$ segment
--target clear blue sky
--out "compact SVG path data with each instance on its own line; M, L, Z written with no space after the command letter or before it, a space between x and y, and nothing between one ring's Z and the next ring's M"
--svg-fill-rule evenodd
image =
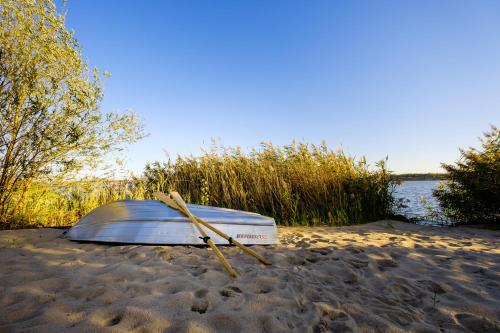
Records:
M477 145L477 139L491 124L500 125L500 1L203 1L88 1L70 0L67 6L67 26L74 31L91 65L113 73L105 83L104 111L132 109L142 117L150 136L129 148L127 155L127 168L139 173L146 162L164 159L165 154L199 154L201 147L209 147L211 138L219 138L222 144L250 148L265 140L284 145L294 139L315 143L325 140L332 148L340 147L353 156L365 155L371 163L388 155L390 169L399 172L440 172L440 162L452 162L458 158L458 147Z

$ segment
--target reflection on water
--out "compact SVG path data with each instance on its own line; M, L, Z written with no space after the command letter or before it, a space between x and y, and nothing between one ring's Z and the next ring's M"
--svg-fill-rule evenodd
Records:
M393 194L396 200L396 204L394 208L395 213L399 214L411 219L415 220L419 223L430 224L443 224L443 221L437 221L436 217L431 215L441 212L438 201L432 195L432 191L438 188L439 181L431 180L429 181L406 181L399 185L397 185Z

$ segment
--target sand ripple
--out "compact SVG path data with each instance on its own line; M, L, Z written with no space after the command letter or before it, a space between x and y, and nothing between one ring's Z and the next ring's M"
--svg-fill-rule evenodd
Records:
M393 222L381 221L365 225L337 228L280 228L281 245L270 247L254 246L256 250L272 260L272 267L263 266L237 249L226 247L222 250L239 274L237 279L230 278L210 251L205 248L182 246L170 247L164 246L110 245L71 242L57 237L61 231L48 229L0 231L0 332L11 332L268 332L500 332L500 233L466 228L443 229Z

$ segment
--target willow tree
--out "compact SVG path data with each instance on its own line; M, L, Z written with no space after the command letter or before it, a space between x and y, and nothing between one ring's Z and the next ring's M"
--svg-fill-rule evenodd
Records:
M82 60L81 48L71 32L65 28L65 16L58 13L53 2L49 0L1 0L0 6L0 222L6 222L16 205L12 202L14 193L26 191L32 182L42 179L60 179L90 165L95 166L106 154L140 138L142 131L139 121L133 113L103 113L99 107L103 96L100 74L96 68L91 70L86 61Z

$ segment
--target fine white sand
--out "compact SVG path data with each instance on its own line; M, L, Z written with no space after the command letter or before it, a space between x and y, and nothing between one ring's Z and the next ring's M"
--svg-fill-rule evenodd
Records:
M256 246L252 248L274 261L272 266L264 266L234 247L221 249L239 274L238 278L230 278L212 253L206 247L111 245L72 242L58 237L61 231L52 229L0 231L0 332L302 332L500 332L500 232L463 228L426 227L397 222L380 221L364 225L338 228L280 228L280 245L270 247Z

